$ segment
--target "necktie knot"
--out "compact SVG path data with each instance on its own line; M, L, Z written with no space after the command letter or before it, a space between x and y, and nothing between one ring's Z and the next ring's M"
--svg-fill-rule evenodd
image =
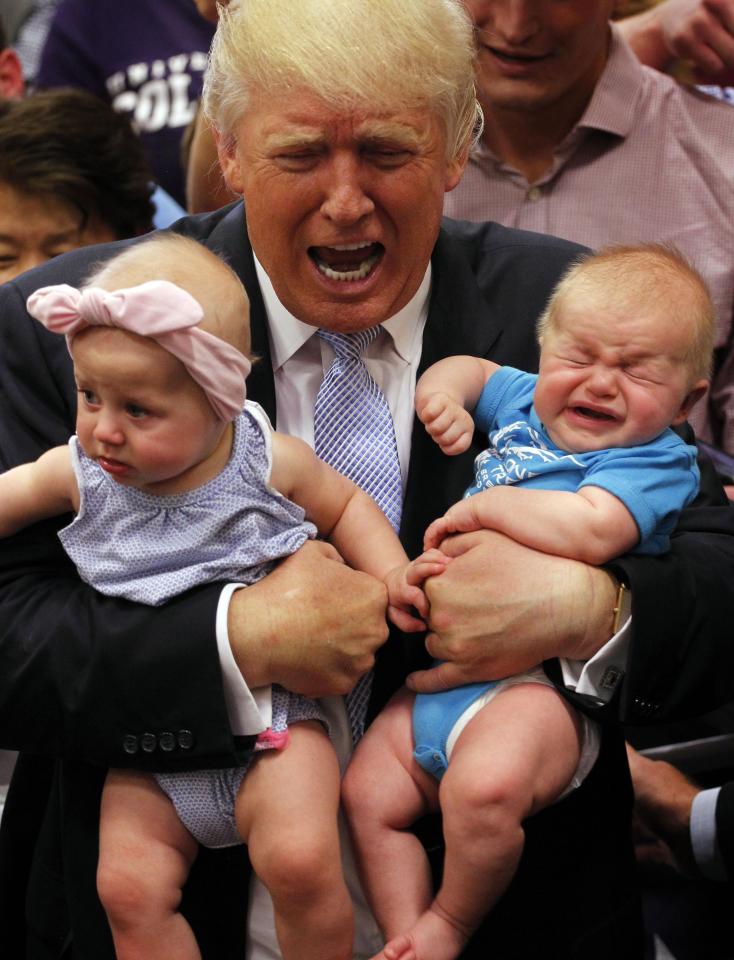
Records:
M375 340L381 329L380 325L352 333L339 333L325 329L318 329L318 336L331 346L337 358L343 360L354 360L361 361L362 355L370 343Z

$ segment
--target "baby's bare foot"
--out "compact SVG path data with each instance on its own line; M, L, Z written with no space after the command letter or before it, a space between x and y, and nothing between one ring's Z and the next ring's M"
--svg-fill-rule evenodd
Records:
M435 902L420 918L411 931L388 942L380 953L371 960L456 960L460 955L470 935L444 913Z

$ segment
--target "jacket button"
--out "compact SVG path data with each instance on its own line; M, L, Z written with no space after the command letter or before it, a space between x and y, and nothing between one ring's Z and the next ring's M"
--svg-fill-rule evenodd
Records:
M190 730L179 730L177 737L178 745L183 750L189 750L193 748L195 742L193 734Z
M137 753L139 748L139 744L138 737L132 734L128 734L123 737L122 744L122 748L125 753L129 755L133 755Z
M140 742L143 752L150 754L156 750L157 744L157 738L155 734L146 731L141 737Z
M159 738L159 746L161 750L168 753L173 751L176 747L176 738L172 732L162 732Z

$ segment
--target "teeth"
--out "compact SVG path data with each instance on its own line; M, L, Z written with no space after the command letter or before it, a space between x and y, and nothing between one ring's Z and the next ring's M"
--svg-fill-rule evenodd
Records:
M372 246L372 242L362 242L358 243L342 245L331 245L331 248L340 251L351 251L361 249Z
M372 269L379 259L379 254L374 254L364 260L357 269L339 271L334 269L319 259L316 260L316 264L321 273L328 278L334 280L346 282L360 280L368 276ZM335 248L333 249L356 249L354 248ZM358 245L357 249L363 245Z

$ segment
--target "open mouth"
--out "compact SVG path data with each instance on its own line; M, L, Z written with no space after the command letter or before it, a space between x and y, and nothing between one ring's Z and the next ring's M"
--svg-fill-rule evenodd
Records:
M345 282L351 282L363 280L369 276L384 254L385 249L382 244L373 242L327 246L312 246L308 252L320 272L328 279Z
M601 411L582 406L578 406L571 408L572 412L579 416L590 419L601 421L614 422L617 418L611 414Z
M98 460L99 466L108 473L120 475L127 472L129 468L126 464L116 460L99 455Z

